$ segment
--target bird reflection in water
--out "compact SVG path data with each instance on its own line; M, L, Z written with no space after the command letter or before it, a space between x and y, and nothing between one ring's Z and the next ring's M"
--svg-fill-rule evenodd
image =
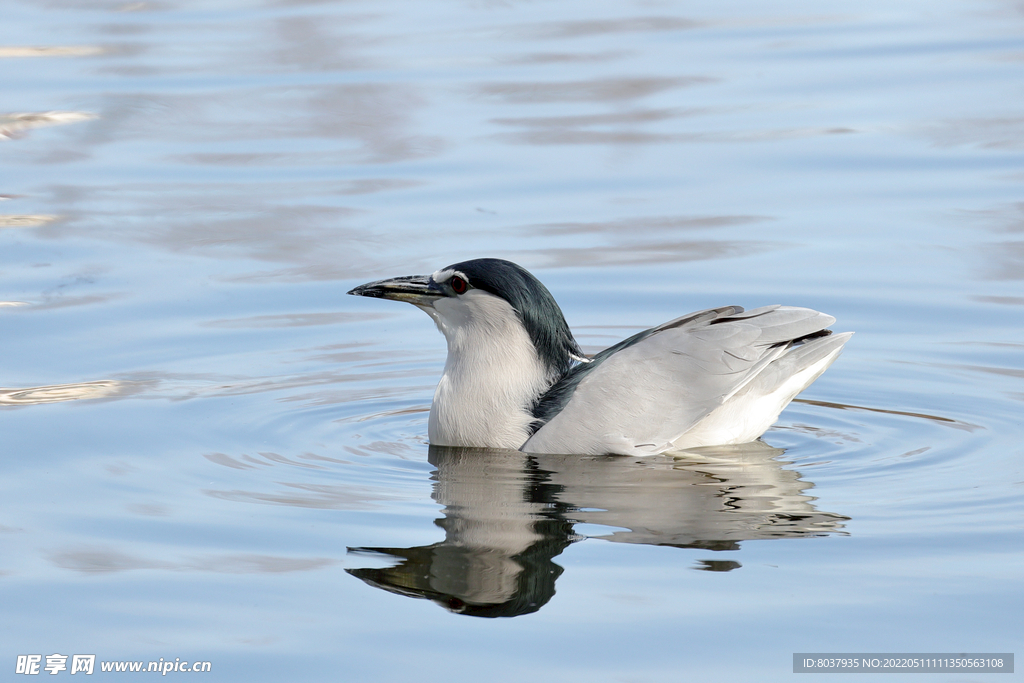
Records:
M435 523L446 531L443 542L412 548L351 548L350 552L371 554L398 562L393 567L346 570L372 586L403 595L429 599L454 612L481 617L515 616L537 611L552 598L562 568L552 560L572 543L587 537L610 541L713 550L737 550L743 540L823 536L841 530L846 517L817 511L804 491L812 486L777 458L784 452L758 440L750 444L694 449L681 456L631 457L529 454L513 451L430 446L429 461L435 466L433 499L445 509ZM733 560L700 560L699 570L728 571L741 566ZM580 523L609 527L608 534L584 537L573 530Z

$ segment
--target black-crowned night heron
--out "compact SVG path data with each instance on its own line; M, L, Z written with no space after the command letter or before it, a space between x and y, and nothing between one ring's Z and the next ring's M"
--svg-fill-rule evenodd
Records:
M533 275L515 263L487 257L454 264L427 276L407 276L368 283L350 290L350 294L409 302L430 315L448 342L447 360L433 399L427 434L434 445L516 449L536 453L648 455L701 446L747 443L760 437L776 420L784 407L835 360L852 333L830 334L834 317L809 309L771 305L751 310L730 306L696 312L639 333L589 358L584 356L552 295Z

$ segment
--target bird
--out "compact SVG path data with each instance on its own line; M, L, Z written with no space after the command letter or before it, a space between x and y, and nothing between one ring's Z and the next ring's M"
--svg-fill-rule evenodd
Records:
M583 353L552 294L536 277L514 262L496 258L479 258L452 264L429 275L404 276L370 282L353 288L348 294L411 303L429 315L447 341L447 358L429 410L428 438L431 445L519 450L528 453L647 456L701 447L747 443L758 439L777 419L784 407L833 363L853 333L832 334L833 317L807 308L773 305L746 310L739 306L724 306L695 312L640 332L590 357Z

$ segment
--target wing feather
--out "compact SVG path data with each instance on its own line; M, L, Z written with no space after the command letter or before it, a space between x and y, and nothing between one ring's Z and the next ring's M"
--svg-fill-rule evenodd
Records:
M775 305L747 311L735 306L696 312L641 333L597 355L593 362L568 374L541 399L540 427L521 449L528 452L645 454L663 451L717 409L741 393L748 404L752 394L768 393L785 385L788 378L797 376L813 363L826 363L807 382L812 381L837 354L849 335L836 335L836 341L822 339L835 318L809 309ZM766 418L765 430L777 417L778 411Z

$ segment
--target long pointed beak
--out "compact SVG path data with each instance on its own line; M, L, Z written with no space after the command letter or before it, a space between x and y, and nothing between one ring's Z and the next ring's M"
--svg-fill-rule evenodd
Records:
M356 287L347 294L407 302L419 306L432 306L433 302L446 295L431 279L430 276L405 276L372 282Z

